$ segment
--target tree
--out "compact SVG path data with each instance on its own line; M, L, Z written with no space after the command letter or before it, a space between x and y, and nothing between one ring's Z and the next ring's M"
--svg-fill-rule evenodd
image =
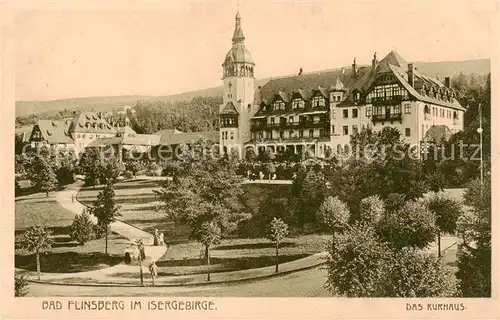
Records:
M265 170L267 171L268 175L268 180L270 181L272 177L272 174L276 173L276 167L273 162L269 162L265 164Z
M41 270L40 263L40 254L46 252L51 249L52 245L54 242L52 238L51 239L52 233L51 231L40 226L30 227L22 234L20 242L22 248L36 255L36 260L37 268L38 280L40 280L40 274Z
M246 149L245 155L245 159L250 162L254 162L256 160L257 156L254 148L252 147L250 147Z
M468 297L491 297L491 267L492 263L491 256L491 178L486 176L482 185L479 180L470 181L464 195L464 204L472 208L471 213L474 216L470 219L472 222L464 227L469 233L472 239L469 243L463 243L461 253L459 254L458 265L459 269L456 274L460 282L460 286L463 296Z
M79 172L85 176L85 184L95 186L102 175L103 163L103 158L100 150L96 148L86 148L80 158L78 165Z
M378 234L393 247L399 249L405 247L424 248L435 239L436 230L435 217L423 201L407 201L402 208L396 211L387 211L381 220L378 225Z
M383 264L387 261L390 250L386 244L379 242L377 237L373 228L364 224L356 223L354 226L350 227L342 234L335 237L329 250L329 254L327 262L327 273L326 288L331 292L337 295L348 297L368 297L377 296L381 280L383 276L382 269Z
M406 297L411 298L418 297L422 298L439 297L453 297L458 295L458 283L451 270L440 261L440 259L429 253L423 252L421 250L410 248L403 248L403 249L392 253L388 261L382 265L382 273L379 296L386 297Z
M198 239L205 247L206 257L207 267L208 265L207 274L207 281L210 281L210 248L211 246L219 244L221 239L221 229L216 223L212 221L213 222L204 222L201 226L198 232Z
M302 225L307 222L315 222L315 216L319 207L323 202L328 192L325 183L325 178L324 173L313 170L300 169L297 175L296 179L294 179L292 187L292 196L295 200L296 204L295 211L299 224Z
M130 171L133 175L134 179L135 177L139 171L144 170L144 164L143 166L142 162L138 161L134 160L136 161L127 161L125 164L125 170Z
M281 219L274 217L269 226L268 232L266 236L269 240L275 242L276 254L276 259L275 272L277 273L279 270L279 245L284 239L288 233L288 225Z
M107 255L108 243L109 225L115 221L116 217L121 216L119 212L119 207L115 203L115 194L112 182L107 182L102 191L98 193L97 199L94 201L92 211L93 215L96 216L99 225L105 229L105 252Z
M104 161L104 162L100 170L100 177L102 182L110 181L114 183L122 172L123 172L125 168L122 162L120 162L116 157L112 157Z
M28 280L27 280L25 275L17 272L15 272L14 284L15 288L15 297L22 297L27 295L28 291Z
M382 199L377 195L362 199L360 203L360 207L359 211L360 215L360 220L365 223L370 223L368 224L376 225L380 220L383 216L385 212L385 205Z
M50 191L55 190L58 184L56 176L51 166L45 158L40 155L35 157L29 164L28 175L29 178L34 185L36 189L45 192L47 197L48 197Z
M428 201L428 206L430 211L435 215L436 219L437 234L438 248L438 256L441 257L441 233L446 233L451 234L455 232L457 227L457 220L461 213L462 209L461 204L443 192L432 194Z
M176 173L171 180L165 180L161 189L158 193L159 198L163 203L161 207L176 223L186 225L190 228L192 239L198 234L204 222L214 222L219 226L223 237L236 230L239 223L247 219L251 216L245 212L241 197L243 193L240 185L241 179L235 172L232 166L222 164L214 159L205 159L198 161L191 162L188 167L180 172Z
M80 214L75 216L74 220L70 228L70 238L78 243L79 245L83 245L89 241L93 240L95 237L95 227L90 215L86 209Z
M321 224L327 227L332 234L333 240L335 237L335 233L343 231L347 226L349 222L350 217L350 213L349 209L345 203L341 201L336 197L329 196L325 200L321 205L318 210L316 216L316 220Z

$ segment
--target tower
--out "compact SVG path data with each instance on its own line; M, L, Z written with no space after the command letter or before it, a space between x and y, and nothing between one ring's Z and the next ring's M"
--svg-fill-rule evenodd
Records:
M243 153L243 144L250 140L251 136L250 131L250 120L257 110L254 104L254 68L255 64L250 53L246 48L244 44L245 38L241 26L241 17L238 11L235 18L235 28L232 39L232 47L226 55L222 65L223 69L223 76L222 78L224 87L223 98L223 103L220 108L219 116L220 124L220 144L222 147L222 151L230 153L232 149L236 149L241 157Z

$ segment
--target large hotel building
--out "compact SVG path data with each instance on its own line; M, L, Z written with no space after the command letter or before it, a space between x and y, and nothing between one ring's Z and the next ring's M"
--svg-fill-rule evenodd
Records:
M445 78L444 82L418 72L413 63L409 63L393 50L379 61L375 53L371 66L358 66L355 57L351 67L324 72L305 74L301 72L296 76L272 79L263 86L256 88L254 74L255 64L249 51L245 46L240 14L237 13L232 45L223 62L223 103L220 108L220 124L219 141L226 152L234 148L243 153L245 148L252 147L261 152L269 148L276 153L285 151L299 153L306 149L317 157L324 157L328 150L338 150L349 143L351 134L366 127L377 131L386 126L396 127L408 143L418 146L423 142L448 136L463 129L464 108L458 103L454 90L450 88L450 77Z

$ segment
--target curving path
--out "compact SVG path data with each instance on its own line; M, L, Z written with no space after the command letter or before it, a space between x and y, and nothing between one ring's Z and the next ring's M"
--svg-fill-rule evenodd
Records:
M150 263L157 260L163 256L167 249L165 246L153 246L153 235L138 228L120 221L116 221L110 224L110 230L116 233L132 242L142 239L145 246L146 258L142 264L147 267ZM122 263L114 266L102 269L85 272L71 273L41 273L43 280L54 280L72 278L102 280L107 279L111 274L137 272L137 266L127 265ZM78 181L70 185L63 190L56 193L56 201L64 208L76 214L81 214L86 207L75 199L79 190L83 185L83 181ZM37 272L26 272L29 278L34 277ZM71 197L74 196L75 200L73 202ZM146 274L149 271L145 270Z

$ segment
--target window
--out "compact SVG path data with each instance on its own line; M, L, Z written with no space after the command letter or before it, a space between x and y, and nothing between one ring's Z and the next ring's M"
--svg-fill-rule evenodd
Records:
M406 128L405 131L405 136L410 137L411 135L411 129L410 128Z
M358 116L358 109L354 108L356 109L352 109L352 118L357 118Z
M332 119L335 119L336 112L335 109L332 109L331 113L332 115Z
M348 135L349 134L348 131L348 126L343 126L343 135Z
M268 134L268 138L273 139L273 131L269 131Z
M96 135L96 138L99 138L100 136L101 135Z
M319 136L322 137L324 136L324 130L325 129L321 128L319 130Z
M290 130L289 133L289 137L292 138L293 136L293 130Z
M337 95L336 97L338 102L339 101L341 100L341 95Z
M366 107L366 117L371 117L372 113L372 107Z
M303 130L299 130L299 138L302 138L303 136Z
M271 117L271 124L275 124L275 118L273 117Z
M314 129L309 129L309 138L310 138L314 137Z
M293 116L290 116L289 119L289 123L293 123Z
M77 138L81 138L81 135L79 134L77 134Z
M300 108L304 108L304 101L301 99L294 99L292 103L292 108L295 109Z
M91 133L89 136L89 139L93 139L93 135Z
M312 107L324 107L325 105L325 100L323 96L317 96L312 99Z
M400 114L401 112L401 107L400 105L396 105L395 107L394 105L394 113L396 114Z
M348 118L348 109L343 109L343 118Z
M357 125L353 125L352 128L352 130L353 134L358 132L358 126Z
M259 131L258 134L258 135L261 140L264 136L263 131Z
M274 102L274 110L276 111L281 110L285 110L285 103L282 101L278 101Z
M405 114L411 114L411 105L409 104L405 104L404 106Z
M331 134L334 135L335 133L335 127L333 124L331 127Z
M86 137L86 135L84 134L82 134L82 138L85 139Z
M228 139L228 133L229 132L225 131L225 139Z
M283 139L284 137L284 131L280 131L279 135L280 133L280 138Z

